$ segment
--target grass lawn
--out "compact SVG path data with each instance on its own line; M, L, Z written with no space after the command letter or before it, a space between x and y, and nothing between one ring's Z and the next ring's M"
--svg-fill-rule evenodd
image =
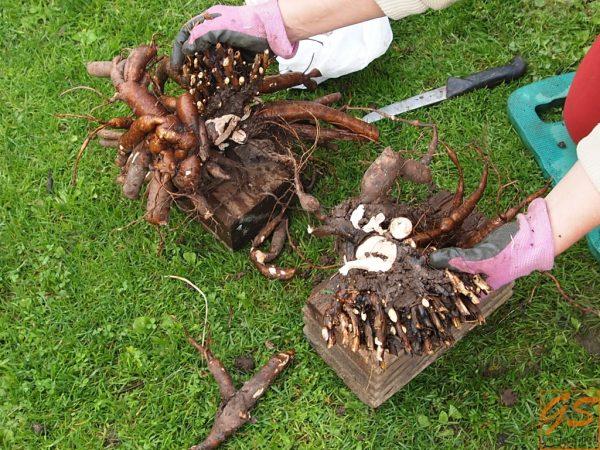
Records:
M140 204L124 200L114 182L113 152L92 145L83 160L77 189L68 186L74 157L89 127L87 123L54 119L53 113L85 113L102 100L87 90L60 96L65 89L87 83L110 95L109 83L87 78L83 64L90 59L109 59L123 48L149 41L156 31L164 50L181 23L210 4L206 1L3 0L0 10L0 156L0 448L185 448L200 441L210 428L218 401L218 389L171 315L200 335L204 314L203 302L182 284L164 277L172 273L190 278L208 294L210 331L215 353L229 366L236 356L252 354L260 366L274 352L264 345L269 340L277 349L297 349L295 364L274 385L255 411L257 423L243 429L227 446L237 448L537 448L538 397L544 389L593 389L600 386L598 363L578 342L578 337L599 327L563 301L548 278L538 275L519 281L513 298L488 321L377 411L364 407L312 350L302 335L301 308L319 274L310 274L287 283L267 282L252 268L245 252L231 253L195 224L188 224L182 214L174 214L159 256L157 230L143 223L123 228L144 214ZM477 141L488 150L500 176L492 177L482 208L488 215L503 209L519 195L544 185L542 174L508 122L506 111L507 96L519 85L574 69L600 28L600 2L577 0L464 0L446 11L409 18L394 24L395 39L388 53L362 72L323 85L314 96L339 90L355 105L383 105L442 84L448 75L460 75L508 62L518 52L528 59L531 69L522 81L490 91L480 91L407 116L438 122L442 138L458 150L467 171L468 189L476 186L481 166L466 144ZM318 194L329 206L356 192L362 172L381 148L377 146L342 145L339 153L323 152L318 156L332 169L318 186ZM600 270L583 242L558 258L555 271L565 290L582 304L599 306ZM382 121L383 142L417 155L426 149L425 140L415 147L419 131ZM295 210L293 229L303 251L315 260L332 249L330 243L313 240L305 234L308 218ZM437 182L451 189L457 179L448 160L440 156L434 164ZM499 392L510 387L519 397L513 407L502 406ZM517 179L498 203L495 195L500 185ZM117 106L97 113L107 118L126 108ZM300 264L298 257L287 250L283 263ZM415 189L405 185L401 196L409 198ZM49 172L54 180L52 192L46 188ZM237 383L247 377L235 372Z

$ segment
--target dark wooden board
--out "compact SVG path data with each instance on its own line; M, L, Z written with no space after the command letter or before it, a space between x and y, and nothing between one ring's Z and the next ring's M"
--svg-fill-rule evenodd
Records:
M335 277L322 283L314 289L307 303L303 309L304 327L304 334L317 352L355 394L365 403L374 408L378 407L413 379L428 366L439 358L449 349L441 348L431 355L416 356L402 355L397 356L386 354L384 369L372 360L372 355L363 350L354 353L349 348L338 345L334 345L331 349L327 349L326 342L321 338L322 320L322 312L335 289L336 282ZM483 315L487 318L511 297L513 285L510 285L494 292L479 305ZM478 325L474 323L467 323L453 333L456 342Z
M247 179L220 182L206 194L206 199L214 214L210 219L205 220L198 217L191 216L202 223L206 229L232 250L239 250L251 241L268 221L279 213L281 206L287 203L293 194L290 183L291 175L276 165L258 164L245 166L244 171ZM183 211L189 211L193 209L187 200L179 200L178 203ZM261 180L255 183L251 180Z

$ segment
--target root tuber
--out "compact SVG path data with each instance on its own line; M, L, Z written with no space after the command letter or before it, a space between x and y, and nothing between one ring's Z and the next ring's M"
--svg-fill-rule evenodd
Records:
M147 175L150 162L150 155L147 149L143 145L139 145L137 150L134 151L125 179L123 187L123 192L124 196L130 199L138 199L142 187L145 181Z
M216 448L223 443L251 419L250 412L282 371L289 366L296 352L292 351L281 352L275 355L249 380L238 390L235 390L231 377L226 369L219 359L215 358L208 348L200 344L188 335L188 341L207 362L209 370L219 387L221 395L221 405L216 415L215 421L209 434L201 444L193 446L190 450L206 450Z
M162 174L155 169L152 173L152 177L148 186L148 197L145 218L149 223L157 225L165 225L168 223L170 208L173 201L172 193L173 187L169 174Z
M312 102L304 101L285 101L283 102L275 102L266 104L257 114L260 117L267 119L280 119L288 122L301 121L309 121L320 120L350 131L362 137L372 141L377 141L379 137L379 133L376 127L347 115L344 113L324 105Z
M364 174L361 184L361 191L359 199L361 203L373 203L387 194L399 176L403 161L399 154L393 151L390 147L386 147L380 155Z
M342 94L339 92L335 92L313 100L316 103L322 104L323 105L330 106L335 103L339 102L342 98Z
M86 66L87 71L90 76L96 77L109 78L111 74L111 72L113 65L113 61L95 61L93 62L89 62Z
M317 84L313 79L321 76L321 73L317 69L313 69L312 71L306 74L298 72L294 72L265 77L261 84L258 91L262 94L272 93L297 86L304 85L309 91L316 90Z
M107 140L116 140L118 141L124 133L125 132L121 130L109 129L106 128L101 130L98 133L98 137Z
M285 269L269 264L278 257L284 247L287 235L286 231L287 229L288 219L283 216L285 209L280 215L272 220L262 229L254 240L250 253L250 258L252 262L262 275L269 279L285 281L295 277L296 269ZM262 252L259 248L269 236L272 236L270 248L267 253Z
M513 220L519 212L534 200L546 194L550 187L547 185L527 197L520 203L514 207L510 208L506 211L495 218L486 222L483 226L471 234L465 242L459 244L461 247L468 248L472 247L480 242L491 233L504 224Z

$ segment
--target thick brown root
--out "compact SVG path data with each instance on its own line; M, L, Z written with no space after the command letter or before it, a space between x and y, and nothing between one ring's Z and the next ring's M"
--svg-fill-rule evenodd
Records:
M161 95L159 99L162 105L171 113L175 113L177 109L177 104L178 98L173 96Z
M113 62L111 61L95 61L87 63L86 68L89 75L95 77L105 78L109 78L112 70Z
M457 156L455 152L448 146L444 144L448 155L451 160L455 166L457 170L459 178L452 205L455 210L462 204L464 195L464 177L463 170L460 164Z
M266 77L264 79L260 85L259 92L262 94L272 93L297 86L303 85L310 91L317 89L317 84L313 79L321 76L321 73L317 69L313 69L312 71L306 74L299 72L293 72Z
M125 132L121 130L109 129L104 129L100 130L97 134L99 138L107 140L116 140L118 141Z
M364 174L361 184L361 189L359 199L360 203L372 203L385 196L392 187L399 176L403 161L400 155L392 150L391 147L387 147L371 165Z
M170 208L173 202L172 192L174 191L172 183L168 174L162 174L157 170L152 171L152 177L148 186L148 197L145 218L149 223L161 226L167 225L169 218Z
M288 367L294 356L294 351L281 352L272 357L259 371L238 390L236 391L228 371L218 359L213 356L211 351L188 336L188 340L207 362L210 371L220 388L222 402L210 433L201 444L193 446L190 450L206 450L216 448L223 443L251 419L250 412L281 372Z
M504 224L513 220L519 212L534 200L546 194L549 190L549 186L545 186L527 197L519 204L509 209L495 218L486 222L482 227L467 237L467 241L459 243L459 246L466 248L473 247L485 239L491 233Z
M432 182L432 176L431 171L427 164L426 164L421 161L410 159L403 159L403 163L400 170L400 176L405 179L412 182L420 184L428 184Z
M189 86L188 82L179 74L177 73L171 68L169 58L165 57L158 63L156 71L153 77L153 82L157 89L159 93L163 93L165 84L169 78L174 81L181 87L187 89Z
M280 215L265 225L253 242L253 246L250 252L250 258L255 267L260 271L262 275L269 279L275 280L286 281L292 279L295 275L296 269L284 269L271 264L281 253L285 245L287 234L287 218ZM267 253L262 252L259 248L269 236L272 236L270 248Z
M272 280L287 281L292 279L296 274L296 269L292 268L282 268L275 265L270 264L266 264L261 261L260 250L252 249L250 255L250 259L254 265L265 278Z
M289 126L300 139L312 143L316 142L317 144L321 144L336 141L363 141L368 140L363 136L345 130L317 127L306 124L293 124Z
M142 73L145 73L146 65L156 54L156 47L152 46L142 46L135 49L126 61L121 60L119 56L113 60L113 66L111 72L111 79L118 93L120 99L129 105L138 118L145 115L162 116L168 115L168 111L153 94L149 92L143 82L143 78Z
M99 137L98 143L101 147L108 148L113 148L117 149L119 147L119 143L118 140L111 140L100 138Z
M379 137L379 130L374 126L352 117L342 112L321 104L305 101L281 101L266 104L257 114L258 117L262 117L266 119L280 119L287 122L302 121L311 121L320 120L350 131L359 135L371 141L378 141Z
M411 238L414 244L418 246L422 246L443 235L449 233L455 229L472 213L483 194L487 185L489 169L487 160L485 159L483 173L480 182L476 190L457 208L446 217L442 219L438 227L420 232Z
M161 116L145 115L138 118L132 125L127 132L123 134L119 140L121 145L127 150L131 150L142 142L147 135L155 130L156 127L164 122L165 118Z
M181 162L177 175L172 179L176 187L183 192L188 193L193 193L199 188L202 166L199 156L193 155Z
M234 384L230 375L225 367L219 359L215 358L209 348L200 344L196 341L188 334L187 337L189 343L194 347L207 363L208 369L215 380L219 388L222 402L226 402L234 396L236 392Z
M313 100L316 103L322 104L323 105L330 106L335 103L339 102L342 98L342 94L339 92L335 92Z
M188 93L185 93L177 98L176 105L176 111L179 119L188 129L192 130L199 140L199 124L198 126L199 116L198 109L192 95Z
M432 182L431 172L428 166L419 161L410 159L406 160L388 146L371 165L365 173L361 183L361 188L360 201L366 203L371 203L386 196L399 177L402 177L410 181L421 184L427 184Z
M134 152L131 158L123 186L123 195L130 199L138 199L140 194L141 189L146 179L148 172L150 161L151 160L149 151L141 145Z
M141 82L146 74L146 68L149 63L157 54L157 47L154 45L142 45L133 50L127 60L124 73L126 81L135 82Z

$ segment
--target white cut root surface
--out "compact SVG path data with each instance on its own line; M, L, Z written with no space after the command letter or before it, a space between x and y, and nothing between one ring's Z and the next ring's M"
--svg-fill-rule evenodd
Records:
M373 272L387 272L392 268L397 256L397 245L381 236L371 236L364 241L357 249L356 254L356 260L345 262L344 266L339 269L340 274L346 277L351 269L358 269Z

